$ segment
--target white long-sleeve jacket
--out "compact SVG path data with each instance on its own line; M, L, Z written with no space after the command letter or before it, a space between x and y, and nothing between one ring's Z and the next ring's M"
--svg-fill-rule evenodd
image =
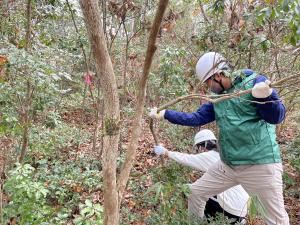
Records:
M217 201L223 209L229 213L237 216L242 217L246 216L247 212L247 204L249 197L247 193L242 187L241 185L237 185L217 195ZM176 152L168 151L168 157L183 165L188 166L200 171L206 172L209 168L211 166L215 163L220 159L219 153L213 150L197 154L189 154ZM211 198L212 200L216 200L215 198Z

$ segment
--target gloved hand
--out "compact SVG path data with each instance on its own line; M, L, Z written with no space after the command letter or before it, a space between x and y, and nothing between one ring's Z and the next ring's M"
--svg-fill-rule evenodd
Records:
M162 111L157 112L157 107L155 107L151 109L150 110L149 116L154 119L159 119L164 118L165 110L160 110Z
M154 147L154 151L156 155L162 155L167 154L168 150L162 146L160 145Z
M271 82L268 80L264 81L266 82L260 82L254 85L254 87L252 89L252 93L253 97L258 98L266 98L272 94L273 89L269 86Z

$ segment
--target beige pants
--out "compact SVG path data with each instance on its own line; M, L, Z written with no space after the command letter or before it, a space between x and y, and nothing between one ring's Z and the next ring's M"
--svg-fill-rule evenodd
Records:
M282 180L282 164L278 163L258 165L247 165L230 167L219 160L199 179L194 183L190 185L191 194L189 195L188 202L189 214L202 218L204 215L204 210L206 202L208 198L216 195L240 183L250 196L258 196L260 199L266 211L266 215L265 222L269 225L289 225L289 219L286 211L284 207Z

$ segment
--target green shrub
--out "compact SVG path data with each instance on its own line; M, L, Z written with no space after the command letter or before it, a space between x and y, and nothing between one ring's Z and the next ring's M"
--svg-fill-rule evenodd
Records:
M300 175L300 136L296 137L290 148L290 154L291 164L298 172Z
M4 205L4 215L5 221L9 221L10 218L14 218L19 224L66 224L71 218L72 214L79 208L85 209L80 203L82 199L81 197L83 193L91 193L95 190L99 190L102 186L102 177L100 171L100 167L98 162L94 160L88 160L80 157L74 161L65 159L59 160L51 158L47 159L41 159L35 163L35 168L28 164L22 165L18 165L13 170L9 171L9 177L4 184L5 193L9 196L9 200L8 204ZM99 206L93 204L94 215L90 217L90 221L94 218L100 218ZM85 212L87 208L79 218L85 218L89 217ZM79 224L93 224L91 223L78 223Z
M18 224L41 224L49 220L53 213L52 208L48 205L46 200L49 193L48 189L42 182L35 179L34 177L35 169L28 164L23 165L17 164L15 168L9 172L9 177L4 184L4 188L5 192L9 194L10 200L8 204L4 206L4 221L9 221L12 217L16 220Z
M147 202L149 208L155 207L156 209L147 219L147 224L187 224L188 222L186 195L188 194L187 177L188 169L176 163L172 162L165 167L161 168L157 168L153 170L153 181L155 184L150 187L144 196L145 202Z
M89 133L74 126L69 125L60 121L58 115L54 115L52 119L52 123L56 123L55 128L51 129L44 126L37 125L33 125L30 133L29 154L36 154L44 156L50 156L56 153L60 154L59 152L63 149L73 147L85 142L89 139L91 135Z
M85 204L79 204L80 211L80 215L74 219L74 221L75 225L102 225L104 224L103 215L103 209L101 205L99 204L93 204L90 200L86 199Z

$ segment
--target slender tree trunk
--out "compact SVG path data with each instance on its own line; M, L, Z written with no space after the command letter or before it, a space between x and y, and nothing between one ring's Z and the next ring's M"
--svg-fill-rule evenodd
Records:
M126 95L127 93L127 75L128 59L128 52L129 48L130 40L128 36L128 33L126 29L125 21L123 19L123 22L122 22L126 38L125 54L123 74L123 87L124 93L122 94Z
M19 162L22 163L24 159L26 154L29 141L29 136L30 118L30 111L32 99L33 92L33 88L28 79L27 81L27 91L24 105L20 107L22 107L22 113L21 118L23 126L22 144L20 157L19 158Z
M23 126L22 144L20 158L19 156L19 161L21 164L25 157L28 145L29 139L29 133L30 117L31 97L32 99L33 89L31 85L28 77L27 82L27 92L25 102L23 106L21 106L22 108L22 115L21 115ZM27 0L27 25L25 41L25 50L28 51L30 47L31 37L31 16L32 12L31 5L31 0Z
M158 6L156 14L150 33L144 66L143 69L143 73L141 78L139 82L138 91L137 102L135 111L135 115L132 127L132 136L126 154L126 159L122 167L118 182L119 196L119 202L121 202L122 196L125 189L134 160L136 155L136 151L138 144L138 138L140 137L142 129L142 118L145 102L147 81L149 74L154 54L157 48L155 43L164 13L168 4L168 0L160 0Z
M104 207L105 219L104 223L110 225L117 225L119 222L119 217L118 198L116 180L116 165L118 149L119 136L120 132L119 129L120 123L119 100L115 76L105 40L105 36L104 34L97 0L80 0L80 4L84 15L86 26L88 32L89 40L91 44L96 66L96 73L99 77L101 87L103 91L104 99L104 105L103 134L103 145L102 164L103 168L104 198Z

